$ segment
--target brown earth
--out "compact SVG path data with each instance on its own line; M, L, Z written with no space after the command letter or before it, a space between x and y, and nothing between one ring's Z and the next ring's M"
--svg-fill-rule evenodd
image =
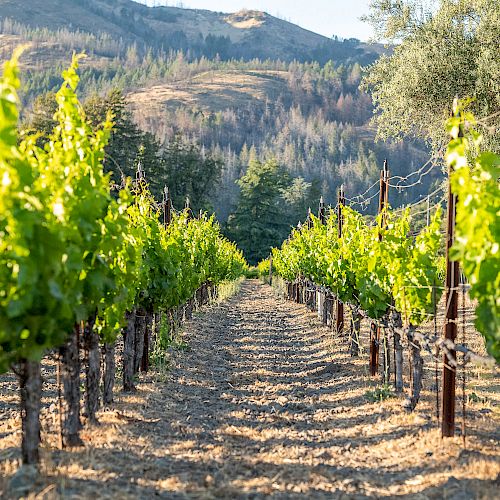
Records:
M334 338L330 330L320 325L315 315L302 306L277 298L271 287L247 280L237 296L196 316L185 328L182 348L169 351L162 366L141 380L138 393L130 396L117 393L117 405L100 413L101 426L83 430L85 448L69 451L57 451L55 435L55 407L45 400L42 473L31 491L30 498L241 498L349 498L384 497L441 498L495 498L499 490L498 376L493 372L469 371L467 392L477 397L468 405L466 450L460 437L441 441L434 414L433 369L426 372L424 399L412 415L405 414L397 397L373 403L367 392L374 389L378 382L368 377L366 353L354 360L348 356L346 337ZM0 495L6 498L15 496L5 489L19 462L19 419L4 404L0 421ZM16 396L11 377L0 378L0 400L12 406Z

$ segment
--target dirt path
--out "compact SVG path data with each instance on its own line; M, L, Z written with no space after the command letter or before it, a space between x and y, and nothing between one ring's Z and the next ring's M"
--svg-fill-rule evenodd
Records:
M84 432L86 450L67 452L45 452L46 476L36 491L46 490L45 497L184 498L258 498L271 495L275 498L355 498L415 495L419 493L421 498L494 498L499 486L498 426L478 412L469 428L468 451L463 450L459 438L442 445L428 406L408 417L399 409L400 401L393 399L373 404L366 397L366 391L374 385L366 373L366 360L352 360L347 353L345 339L332 340L331 332L317 323L316 317L302 306L276 299L270 287L251 281L244 284L241 293L224 304L198 316L186 326L185 339L189 348L170 352L170 369L151 374L141 385L137 395L121 396L115 408L101 413L102 426Z

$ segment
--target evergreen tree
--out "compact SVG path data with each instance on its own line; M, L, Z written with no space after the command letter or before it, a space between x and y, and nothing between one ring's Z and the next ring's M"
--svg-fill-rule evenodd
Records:
M256 160L251 162L246 173L238 182L241 189L239 201L236 211L228 218L228 232L243 251L248 261L253 264L268 256L272 247L279 245L289 232L290 227L287 222L286 203L283 197L283 191L290 186L290 178L286 172L274 159L263 163Z
M320 195L320 190L317 181L307 182L301 177L296 177L288 187L283 190L282 196L287 206L286 215L286 221L290 226L294 226L299 222L305 222L308 213L308 209L318 206Z
M215 190L220 179L222 170L222 161L201 149L197 144L187 141L178 134L166 147L163 153L160 171L156 174L153 187L157 185L168 185L174 206L180 208L184 206L186 197L189 197L191 208L195 214L200 210L213 212L212 201Z
M161 194L163 187L156 182L158 176L162 168L162 160L159 143L151 133L142 131L134 122L122 92L115 88L104 97L96 95L91 97L85 101L84 108L88 119L94 127L98 127L106 118L107 113L111 113L114 125L109 143L106 149L105 169L112 173L112 178L116 183L120 183L123 176L134 178L136 174L136 165L139 160L152 192L157 199L161 199Z
M47 138L52 132L57 123L54 118L57 109L57 105L54 92L47 92L39 96L34 100L31 113L29 117L22 126L22 129L26 132L38 133L39 137L37 141L38 145L41 146L46 142Z

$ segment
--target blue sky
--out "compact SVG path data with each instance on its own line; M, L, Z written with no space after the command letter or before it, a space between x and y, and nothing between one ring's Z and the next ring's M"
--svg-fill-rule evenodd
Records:
M368 12L369 0L181 0L135 0L150 5L158 5L183 6L187 8L195 8L226 12L234 12L243 8L263 10L273 15L277 15L303 27L329 37L335 35L346 38L354 37L366 41L372 34L371 28L367 24L360 21L359 17Z

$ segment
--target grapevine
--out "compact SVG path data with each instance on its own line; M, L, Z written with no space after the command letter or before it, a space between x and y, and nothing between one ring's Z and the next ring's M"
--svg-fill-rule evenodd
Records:
M63 74L63 83L57 94L56 125L43 149L37 146L37 135L18 136L19 100L17 93L19 83L17 53L6 63L0 82L0 118L3 124L0 139L0 373L12 368L19 369L23 391L36 390L23 414L31 422L29 439L23 439L23 457L28 464L38 461L40 390L39 360L51 349L60 348L63 366L71 362L78 350L79 325L84 324L85 343L88 349L87 384L94 376L94 386L86 389L88 417L94 420L97 395L90 402L89 393L99 391L99 342L111 346L126 324L129 312L141 307L151 313L176 308L187 302L204 283L217 284L240 277L248 268L241 252L223 236L215 219L204 215L195 220L185 212L175 216L166 228L160 221L159 209L144 179L134 184L129 181L116 193L103 169L104 153L113 125L110 115L97 131L92 131L77 97L79 57L74 57L71 65ZM68 365L63 372L65 390L77 390L76 407L69 410L76 419L68 435L68 444L78 444L79 412L79 369Z
M450 256L459 262L471 286L470 296L477 301L475 326L485 338L488 352L500 362L500 297L498 293L500 286L500 195L499 177L500 156L490 151L480 151L482 137L474 128L476 122L472 114L464 110L464 103L455 103L454 116L447 123L447 129L452 138L447 148L446 159L451 169L450 181L453 192L458 196L456 220L456 239Z

